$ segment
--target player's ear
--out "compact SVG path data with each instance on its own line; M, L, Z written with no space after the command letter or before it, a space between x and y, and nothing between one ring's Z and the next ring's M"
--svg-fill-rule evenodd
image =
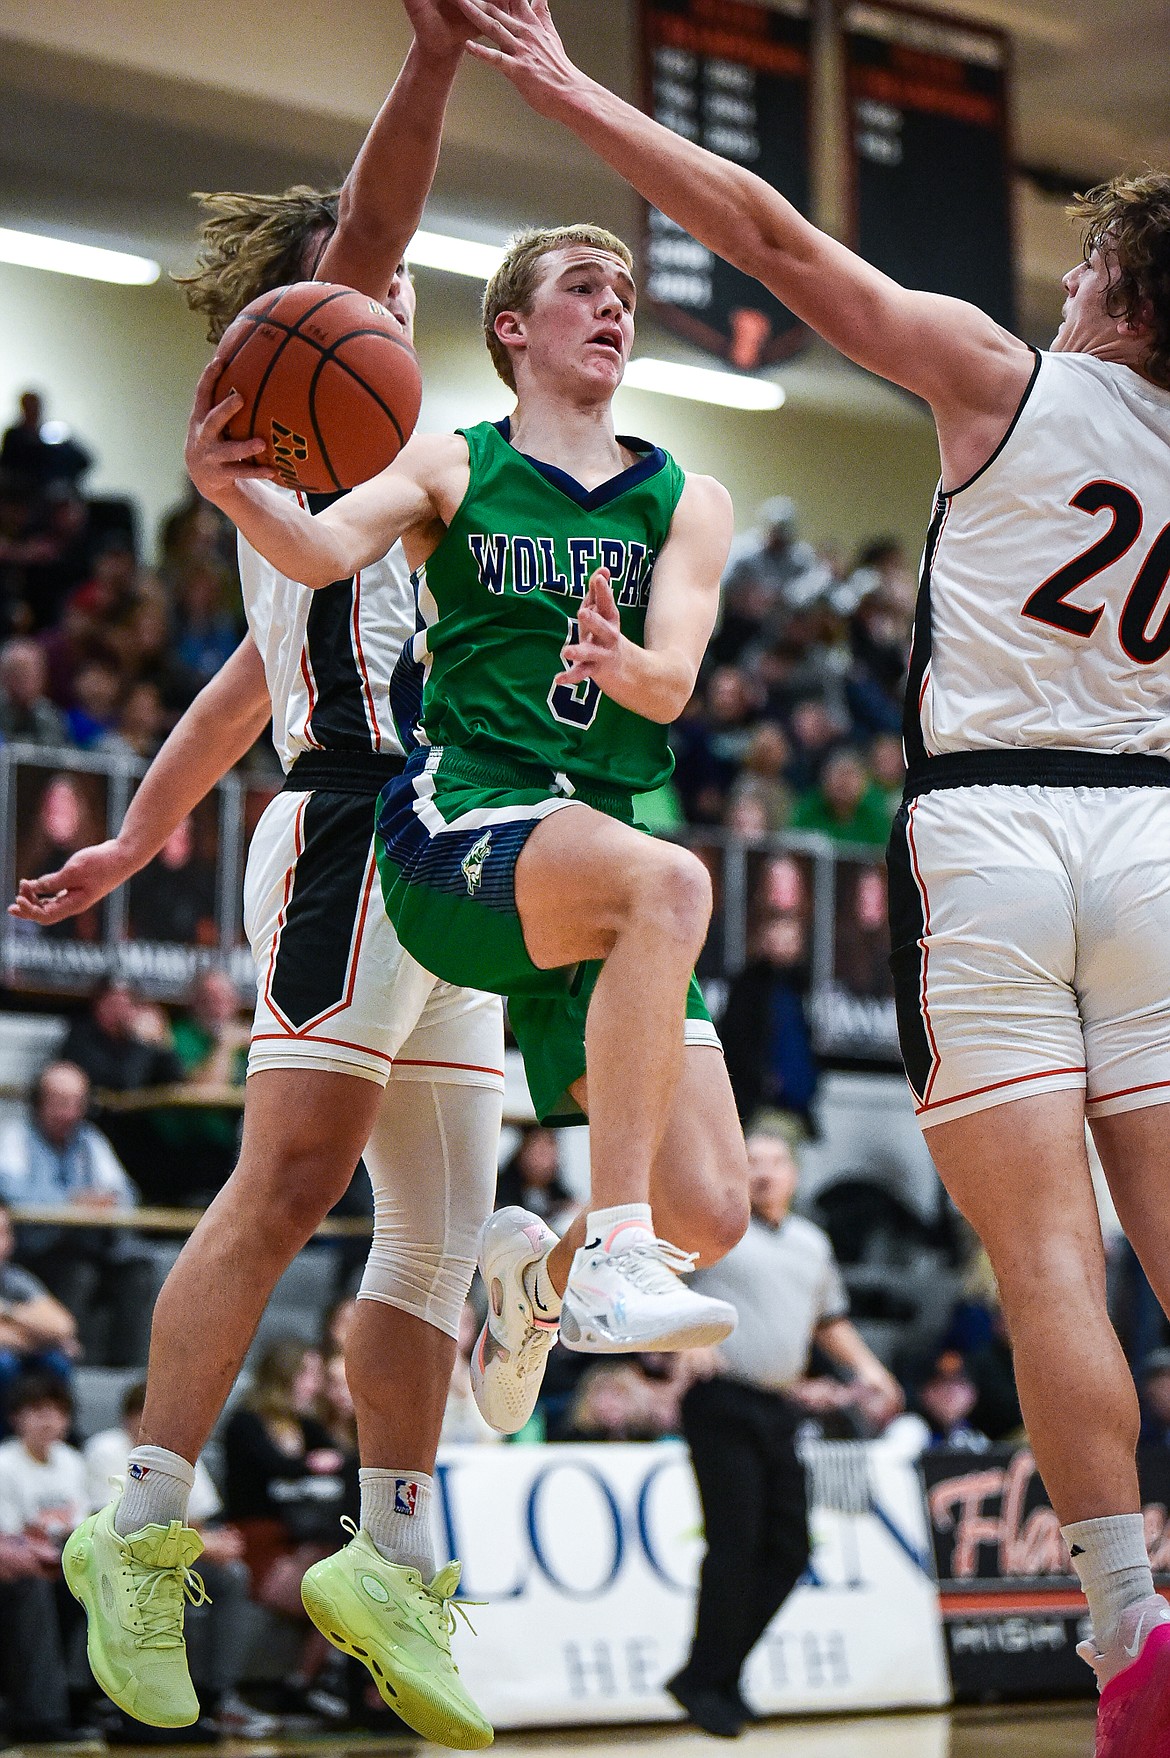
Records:
M502 311L495 318L494 331L497 338L504 346L513 349L519 349L526 345L527 340L524 315L518 311Z

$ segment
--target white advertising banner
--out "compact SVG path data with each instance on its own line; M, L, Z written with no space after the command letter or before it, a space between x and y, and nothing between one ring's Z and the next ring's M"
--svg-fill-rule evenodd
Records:
M461 1599L484 1602L468 1609L477 1635L460 1628L454 1639L456 1657L468 1688L497 1727L673 1719L681 1713L662 1687L688 1654L702 1546L700 1504L684 1444L669 1441L651 1444L448 1447L439 1459L440 1535L464 1566ZM746 1694L764 1714L941 1705L950 1695L922 1493L916 1471L900 1455L877 1444L818 1449L809 1478L814 1551L808 1574L757 1645L745 1675Z

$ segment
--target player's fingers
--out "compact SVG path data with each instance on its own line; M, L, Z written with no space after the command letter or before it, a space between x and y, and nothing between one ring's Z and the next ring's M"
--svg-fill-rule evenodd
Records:
M220 370L217 358L213 357L208 363L202 372L197 383L193 405L193 417L201 421L211 409L213 392Z
M258 457L266 448L266 441L258 436L244 441L222 441L219 450L219 461L226 464L241 463Z
M617 609L608 570L601 568L595 572L590 583L595 604L600 612L610 621L617 617Z
M514 50L518 45L518 39L509 26L506 15L501 13L498 8L483 4L478 0L457 0L460 9L484 36L499 49ZM482 45L470 44L469 48L478 52Z
M243 404L243 398L237 391L231 390L224 399L210 409L203 423L202 438L218 438L224 429Z
M32 878L19 880L18 892L20 896L29 900L38 900L56 895L63 889L65 869Z

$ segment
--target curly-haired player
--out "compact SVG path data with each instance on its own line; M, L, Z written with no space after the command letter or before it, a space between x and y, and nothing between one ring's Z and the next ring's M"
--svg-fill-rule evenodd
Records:
M388 703L390 674L414 623L413 596L400 546L315 595L281 575L241 542L240 569L250 634L180 722L149 770L114 841L78 853L58 872L22 883L14 913L47 924L84 909L151 860L175 825L246 751L269 721L288 778L253 834L245 881L245 920L259 976L240 1161L168 1276L155 1309L145 1413L122 1495L70 1538L64 1569L89 1618L89 1651L98 1681L125 1711L155 1726L186 1726L199 1714L182 1643L182 1614L201 1540L185 1523L191 1476L278 1277L346 1188L363 1154L376 1195L374 1238L345 1355L362 1455L361 1533L306 1577L305 1602L336 1643L363 1656L388 1704L426 1737L461 1748L489 1744L492 1730L460 1682L449 1651L457 1565L437 1570L431 1474L479 1227L492 1209L503 1086L502 1014L498 998L437 981L402 949L380 906L372 843L375 795L404 762ZM417 40L341 191L205 195L200 266L182 282L214 339L259 292L316 274L378 297L410 333L416 297L401 257L420 217L436 163L445 104L465 35L409 0Z
M1084 227L1083 258L1066 274L1063 321L1050 351L1037 352L966 302L904 289L808 222L762 180L667 131L582 74L566 57L544 0L458 0L487 40L471 50L506 74L534 108L565 123L656 206L703 243L759 280L844 354L928 401L937 425L943 471L924 557L905 724L909 782L889 850L894 972L903 1055L921 1124L948 1190L984 1240L1000 1286L1028 1434L1090 1605L1093 1637L1081 1645L1101 1684L1097 1758L1153 1758L1170 1740L1170 1608L1152 1589L1134 1460L1140 1418L1134 1383L1106 1309L1104 1251L1084 1140L1089 1120L1121 1219L1163 1305L1170 1313L1170 1148L1163 1109L1170 1093L1170 174L1119 177L1081 197L1072 210Z

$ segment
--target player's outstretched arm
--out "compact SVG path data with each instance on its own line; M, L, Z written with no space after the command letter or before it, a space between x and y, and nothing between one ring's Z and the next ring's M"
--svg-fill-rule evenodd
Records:
M503 71L534 110L564 123L648 200L720 256L761 281L799 317L852 360L923 397L936 409L1014 410L1032 368L1031 350L975 307L958 300L907 290L805 220L791 204L755 175L672 133L585 75L567 58L545 0L458 0L463 11L488 40L469 44L469 53Z
M382 300L420 220L436 170L446 105L472 24L442 0L403 0L416 36L395 84L374 121L341 190L337 227L316 266L314 278L346 284Z
M157 853L182 820L251 747L269 719L270 705L261 657L251 637L246 637L216 675L204 686L156 754L131 801L117 837L77 851L58 871L20 881L16 900L7 907L10 915L45 926L80 914L143 868Z
M217 405L210 402L220 366L213 359L201 375L188 428L184 462L197 491L224 511L247 541L282 574L315 590L350 576L386 554L393 543L414 527L433 524L439 516L430 494L434 460L460 451L466 468L466 443L455 436L416 436L388 468L315 517L294 498L274 489L276 473L253 462L263 440L234 441L224 437L224 429L241 404L235 391Z
M594 573L577 619L580 638L563 650L567 669L555 682L569 684L591 680L616 702L645 718L667 725L675 720L690 700L717 614L720 582L733 534L733 507L726 489L711 477L688 476L672 520L670 531L654 566L642 646L623 636L608 573L603 568Z

